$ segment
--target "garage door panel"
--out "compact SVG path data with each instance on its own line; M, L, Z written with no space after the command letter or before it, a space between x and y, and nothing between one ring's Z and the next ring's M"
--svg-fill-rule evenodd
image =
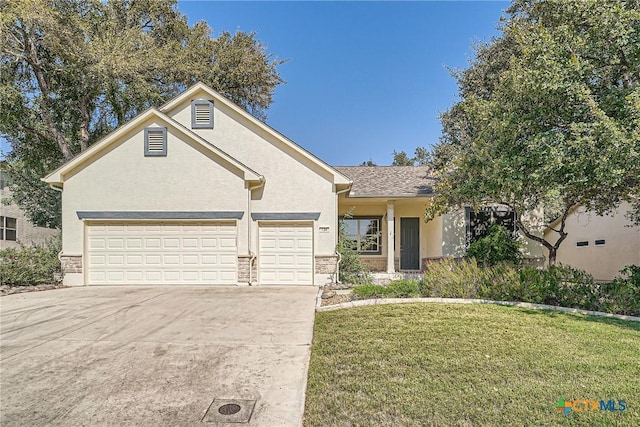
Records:
M218 224L179 224L91 225L87 227L88 239L88 271L87 275L89 284L237 284L237 268L236 225L231 223Z
M313 230L311 224L261 224L259 232L259 278L261 284L287 285L285 284L300 285L313 285Z

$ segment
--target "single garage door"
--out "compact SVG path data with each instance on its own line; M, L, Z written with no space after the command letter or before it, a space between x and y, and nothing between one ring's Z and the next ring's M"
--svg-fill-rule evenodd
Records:
M260 224L259 243L259 279L261 284L270 285L313 285L313 229L311 224L271 224L267 224Z
M95 223L87 225L87 250L88 284L93 285L107 285L138 284L143 285L166 284L237 284L237 262L236 229L235 223L148 223Z

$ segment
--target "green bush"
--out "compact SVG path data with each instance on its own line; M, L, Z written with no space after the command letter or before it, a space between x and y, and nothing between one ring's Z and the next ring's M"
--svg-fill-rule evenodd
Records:
M451 259L447 259L429 264L419 288L421 295L425 297L456 298L476 298L478 290L487 279L485 270L480 267L475 259L471 259L458 261Z
M575 308L619 314L640 316L640 266L628 266L621 270L621 274L609 283L596 283L591 275L581 270L566 266L555 265L543 270L530 267L517 269L509 263L500 263L490 267L480 267L475 258L458 261L449 259L429 264L422 281L408 280L395 281L386 286L366 284L354 287L354 295L360 299L376 298L429 297L452 298L480 298L501 301L517 301Z
M554 265L544 270L527 267L522 268L519 273L522 293L516 301L587 309L591 310L595 308L597 304L596 288L592 276L585 272L574 268L558 265Z
M521 260L521 244L511 234L505 227L495 224L488 226L487 234L481 238L470 244L466 254L466 258L475 258L477 262L480 266L493 266L502 263L519 264Z
M339 223L338 243L336 246L336 252L340 255L339 272L339 281L346 283L362 284L370 282L370 278L367 270L365 266L362 262L358 253L349 245L349 241L346 237L345 223L341 220ZM351 215L345 215L345 218L349 218Z
M631 315L640 316L640 266L630 265L623 268L620 272L621 274L614 279L611 283L601 285L603 290L601 295L602 305L601 311Z
M0 250L0 280L2 285L17 286L25 286L43 284L52 284L57 282L57 273L60 273L60 262L58 258L59 247L59 243L53 243L46 247L32 247L8 248Z
M385 285L378 285L368 284L358 285L353 288L353 294L359 299L384 298L403 298L418 297L420 296L419 287L419 282L415 280L397 280Z

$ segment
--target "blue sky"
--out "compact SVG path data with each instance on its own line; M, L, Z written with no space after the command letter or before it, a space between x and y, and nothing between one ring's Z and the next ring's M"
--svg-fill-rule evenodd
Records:
M267 46L268 52L289 61L278 68L281 75L287 82L276 89L273 106L267 112L270 125L332 165L354 165L370 159L380 165L391 164L393 150L404 150L411 154L417 146L429 146L437 141L442 131L437 117L456 101L457 87L447 68L465 68L473 54L472 45L499 34L496 28L503 10L510 4L505 1L344 2L236 2L180 1L178 7L189 19L190 23L206 20L217 35L221 30L257 32L257 38Z
M178 1L179 10L188 16L190 23L205 20L213 29L215 37L222 30L257 32L257 38L267 47L267 51L288 62L279 67L280 74L288 82L276 89L273 106L268 110L268 124L332 165L356 165L368 160L384 166L391 163L393 150L412 152L419 146L429 146L438 141L441 131L438 115L448 109L456 100L457 87L447 68L465 68L473 55L472 45L499 34L496 28L503 10L510 4L506 1L334 2L260 2ZM1 152L6 153L9 148L1 138Z

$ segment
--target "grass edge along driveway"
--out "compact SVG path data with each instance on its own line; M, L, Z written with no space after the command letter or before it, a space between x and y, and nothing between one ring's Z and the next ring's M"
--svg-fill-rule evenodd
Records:
M376 426L387 425L410 426L548 425L603 425L640 426L640 323L620 320L539 310L486 305L403 304L365 307L318 313L316 318L305 406L305 426ZM566 417L555 407L561 397L565 400L625 400L626 411L571 411Z

